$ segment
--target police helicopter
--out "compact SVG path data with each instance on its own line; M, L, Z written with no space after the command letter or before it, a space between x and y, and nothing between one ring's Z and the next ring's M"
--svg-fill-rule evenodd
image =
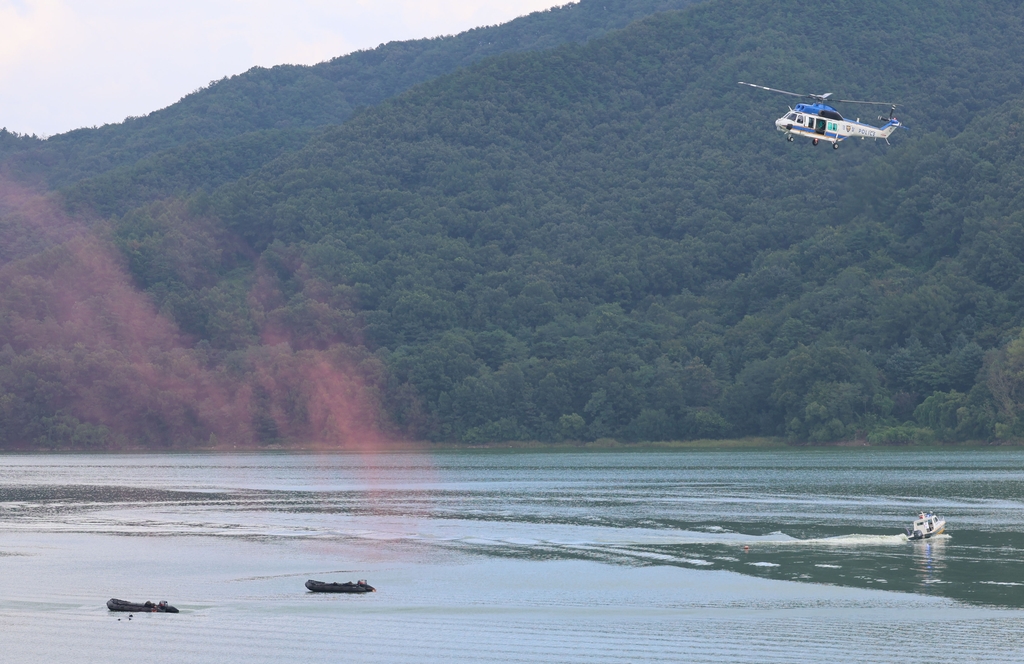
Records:
M796 135L810 138L815 146L822 140L831 142L833 149L838 149L841 141L851 137L883 139L888 143L888 137L898 128L904 126L893 116L897 105L886 102L881 102L850 100L834 100L834 103L846 103L890 106L889 117L879 116L878 121L886 121L884 125L878 127L845 118L833 107L826 103L833 93L818 94L801 94L743 82L738 83L763 90L814 100L811 104L799 103L786 114L775 122L776 128L784 133L788 141L793 141Z

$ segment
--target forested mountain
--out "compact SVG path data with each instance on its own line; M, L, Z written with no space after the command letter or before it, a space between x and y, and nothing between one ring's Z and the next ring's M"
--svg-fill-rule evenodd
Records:
M369 431L429 440L653 440L772 434L810 443L854 439L888 442L1019 439L1024 435L1024 339L1021 335L1024 291L1024 7L1018 2L845 2L714 0L682 11L659 14L584 44L490 58L415 88L281 153L254 173L214 191L138 205L137 182L68 192L77 207L115 213L98 226L145 295L130 311L147 325L126 326L104 292L62 295L59 283L81 283L103 248L100 239L58 236L41 251L30 237L0 271L0 383L3 441L91 446L199 441L352 440ZM783 140L772 126L788 99L737 86L738 79L846 97L898 100L908 130L883 143L846 141L838 151ZM27 200L5 218L28 219L37 203ZM126 293L130 285L108 275L111 289Z
M0 132L0 161L9 158L8 168L24 177L41 179L52 187L62 187L118 167L129 167L142 160L184 145L187 153L195 141L213 142L213 150L234 151L230 139L250 132L299 130L285 142L308 138L308 129L345 122L359 107L372 106L413 86L490 56L549 48L568 42L583 42L622 27L643 16L690 5L694 0L585 0L525 16L502 25L478 28L453 36L388 43L371 50L360 51L313 66L280 65L269 69L256 67L244 73L213 82L167 108L117 124L75 130L45 140ZM218 171L218 176L238 178L248 170ZM176 162L175 155L161 161L165 167ZM203 163L200 168L209 171L210 165ZM234 164L243 168L252 162ZM177 171L171 177L186 177ZM225 165L214 159L213 166Z

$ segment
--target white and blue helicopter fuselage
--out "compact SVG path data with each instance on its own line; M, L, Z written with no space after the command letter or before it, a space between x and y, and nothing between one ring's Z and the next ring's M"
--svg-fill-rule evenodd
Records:
M829 141L836 150L840 142L852 137L879 139L887 139L902 123L891 117L887 123L879 127L844 118L835 108L823 103L807 104L800 103L775 122L777 129L785 134L788 140L792 141L797 136L809 137L816 146L819 141Z

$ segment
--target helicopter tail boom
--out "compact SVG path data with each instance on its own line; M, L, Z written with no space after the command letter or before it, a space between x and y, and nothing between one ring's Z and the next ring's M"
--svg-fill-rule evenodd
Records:
M885 138L887 139L895 130L904 125L894 118L890 118L888 122L878 129L878 137Z

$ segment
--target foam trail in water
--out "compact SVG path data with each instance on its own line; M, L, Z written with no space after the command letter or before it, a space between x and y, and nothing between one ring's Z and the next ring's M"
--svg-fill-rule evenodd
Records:
M822 546L845 547L872 546L888 546L905 544L909 541L906 535L902 534L893 535L850 534L823 538L800 539L794 538L773 543L777 544L796 545Z

